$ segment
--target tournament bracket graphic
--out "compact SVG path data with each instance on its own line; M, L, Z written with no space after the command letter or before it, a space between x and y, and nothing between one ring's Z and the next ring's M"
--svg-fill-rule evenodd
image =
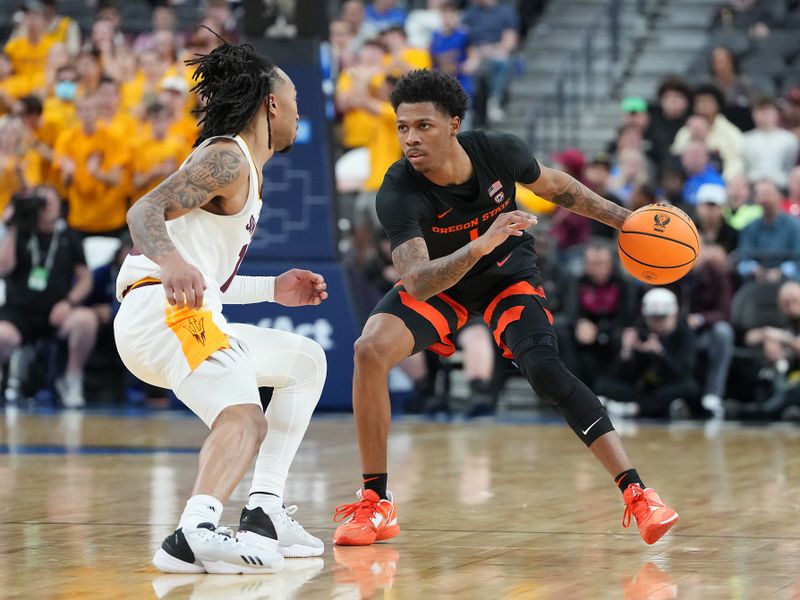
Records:
M297 139L290 153L274 155L264 170L262 193L263 207L258 225L239 273L245 275L279 274L293 267L309 269L321 273L328 283L329 299L317 307L288 308L274 303L225 306L225 314L230 320L290 331L316 340L325 349L328 362L328 376L319 407L328 409L349 410L351 406L353 348L360 326L347 277L338 260L336 223L337 219L328 120L326 116L318 44L309 40L281 41L254 39L250 42L287 72L297 87L299 119Z

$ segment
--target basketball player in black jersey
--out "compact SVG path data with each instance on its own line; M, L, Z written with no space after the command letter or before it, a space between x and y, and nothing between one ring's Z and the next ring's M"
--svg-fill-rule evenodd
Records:
M622 442L598 398L561 363L530 233L526 231L537 219L516 208L515 182L556 204L619 229L630 211L602 198L565 173L541 166L521 139L508 133L476 131L458 132L468 101L456 79L438 72L416 70L400 79L390 99L397 115L397 132L405 156L389 168L377 196L377 212L391 242L393 262L402 279L376 306L356 344L353 403L363 469L363 487L356 502L338 507L335 519L344 521L333 536L336 545L364 545L394 537L400 530L392 495L387 490L387 440L391 417L387 382L390 369L409 355L427 348L447 356L455 350L450 338L473 314L483 316L505 356L513 360L539 396L558 408L570 427L614 478L626 503L623 526L634 516L645 543L654 544L678 520L678 514L663 503L653 489L646 488L623 448Z

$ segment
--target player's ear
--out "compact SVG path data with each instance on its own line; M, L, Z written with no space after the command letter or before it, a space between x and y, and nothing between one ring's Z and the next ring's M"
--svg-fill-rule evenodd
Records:
M451 131L451 135L455 135L459 132L461 121L460 117L456 116L453 116L450 121Z

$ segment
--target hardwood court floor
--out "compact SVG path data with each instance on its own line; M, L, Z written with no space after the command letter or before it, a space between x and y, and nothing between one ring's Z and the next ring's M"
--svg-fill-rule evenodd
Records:
M291 472L286 501L301 505L296 517L328 544L322 559L289 560L281 574L256 576L163 575L149 565L152 552L175 525L194 477L196 452L206 432L192 417L163 416L142 418L61 413L47 416L7 415L0 420L0 598L338 599L361 598L423 599L436 598L581 599L585 598L800 599L800 429L792 427L739 427L729 424L714 433L699 426L640 426L625 433L626 443L643 477L681 512L681 520L668 536L654 546L646 546L634 530L620 527L623 505L613 484L566 427L541 424L445 424L403 421L393 424L390 487L396 495L403 533L392 542L365 548L332 548L332 513L337 504L350 500L359 482L358 453L351 419L315 419ZM227 505L222 523L235 524L248 490L249 476Z

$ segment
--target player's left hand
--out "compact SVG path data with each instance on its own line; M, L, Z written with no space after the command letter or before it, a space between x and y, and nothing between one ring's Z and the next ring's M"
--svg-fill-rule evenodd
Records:
M297 269L292 269L276 277L275 286L275 302L287 306L318 305L328 297L326 290L327 286L322 275L307 270Z

